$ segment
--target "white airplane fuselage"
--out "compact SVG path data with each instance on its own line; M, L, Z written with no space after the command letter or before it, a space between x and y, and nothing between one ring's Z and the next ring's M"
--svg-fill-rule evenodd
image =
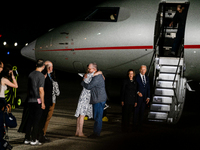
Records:
M131 68L138 71L141 65L145 65L149 66L154 50L154 35L156 16L159 6L160 0L138 0L126 1L122 1L109 1L97 7L119 7L118 19L116 22L96 21L76 21L68 23L52 30L37 39L22 49L21 53L26 57L35 60L41 58L45 60L49 60L53 62L55 68L69 72L80 73L85 72L87 64L91 62L97 62L99 69L103 71L105 75L116 77L125 77L127 70ZM190 4L187 17L184 44L184 56L186 67L185 75L187 79L199 80L200 69L199 65L200 61L200 20L199 22L200 14L200 1L196 0L189 0ZM178 2L187 2L184 0L178 0ZM173 0L169 1L173 3Z

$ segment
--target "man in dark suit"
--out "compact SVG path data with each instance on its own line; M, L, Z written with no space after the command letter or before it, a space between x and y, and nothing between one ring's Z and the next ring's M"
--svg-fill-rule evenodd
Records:
M136 126L137 122L139 116L139 128L141 129L144 113L146 104L148 104L150 100L150 85L148 76L145 75L146 71L147 71L147 67L144 65L142 65L140 69L140 74L137 74L136 79L136 80L138 84L138 93L137 91L138 96L138 100L137 107L135 108L134 123Z

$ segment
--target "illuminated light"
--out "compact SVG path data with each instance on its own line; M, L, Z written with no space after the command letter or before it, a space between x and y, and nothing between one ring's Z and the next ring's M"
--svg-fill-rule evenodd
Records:
M97 33L97 35L101 35L101 33Z
M16 42L15 41L14 46L17 46L19 44Z
M5 40L3 43L4 46L8 44L7 43Z
M0 34L0 37L2 37L2 34Z
M7 54L8 55L11 53L8 51Z
M83 38L86 40L88 38Z
M26 43L25 46L28 46L28 43Z

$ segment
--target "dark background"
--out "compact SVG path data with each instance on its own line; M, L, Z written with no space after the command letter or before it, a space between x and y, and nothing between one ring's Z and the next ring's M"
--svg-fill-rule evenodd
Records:
M91 1L87 0L83 1L76 1L64 1L60 2L54 1L53 2L47 1L35 2L37 1L27 1L27 3L21 2L1 2L0 9L0 59L5 59L4 53L5 55L9 50L10 54L15 53L15 56L19 54L20 49L27 43L31 42L45 33L50 29L54 28L68 22L72 21L85 12L106 0L99 0ZM18 47L14 47L14 42L18 42ZM6 40L7 44L5 47L3 44Z
M35 63L21 56L20 51L25 44L31 42L48 31L50 29L71 21L78 17L79 15L102 2L104 0L97 0L91 1L87 0L85 1L64 1L60 2L54 1L44 1L39 2L33 1L25 1L28 3L11 2L9 3L1 2L0 9L0 58L4 63L9 63L18 67L19 76L18 81L19 84L18 95L26 95L27 81L28 74L35 68ZM162 143L166 143L166 146L173 148L173 145L177 145L175 147L183 146L185 144L195 148L198 144L198 140L200 135L200 113L199 109L200 105L199 91L199 81L191 83L192 88L196 90L196 92L189 92L187 91L185 104L182 116L178 124L176 125L166 125L161 124L157 125L151 124L145 131L144 136L131 138L126 141L124 139L124 145L129 146L134 142L140 145L150 145L156 148L161 148ZM79 94L82 90L82 86L79 86L82 79L76 74L72 74L56 70L56 74L59 82L60 80L60 88L62 93L61 97L69 97L70 94L74 92ZM113 79L107 78L106 80L107 92L110 100L109 103L114 103L120 106L120 88L122 79ZM148 134L151 129L155 129L156 125L160 129L153 135ZM15 47L13 46L14 42L18 42L19 46ZM3 42L6 41L8 45L4 47ZM62 106L58 101L57 107ZM21 98L24 102L25 96ZM76 95L76 101L79 95ZM6 55L9 50L10 54ZM75 85L70 87L67 85ZM64 90L67 86L67 91Z

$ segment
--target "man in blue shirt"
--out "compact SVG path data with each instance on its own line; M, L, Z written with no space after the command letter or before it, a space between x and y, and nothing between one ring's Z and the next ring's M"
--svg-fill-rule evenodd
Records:
M105 82L104 78L102 74L100 74L95 76L94 76L89 84L88 84L83 81L82 81L81 85L85 88L89 90L91 90L91 97L90 104L93 104L94 116L95 123L94 124L94 128L93 132L95 132L89 137L91 138L95 138L99 137L101 132L102 126L102 122L103 112L107 98L107 96L105 88ZM97 72L97 67L96 63L90 63L88 67L90 73L95 72Z

